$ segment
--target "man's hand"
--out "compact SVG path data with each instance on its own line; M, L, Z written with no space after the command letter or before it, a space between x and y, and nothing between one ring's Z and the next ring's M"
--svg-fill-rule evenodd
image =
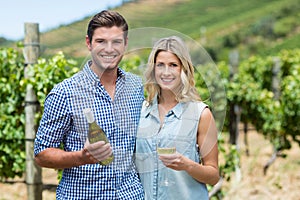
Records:
M94 164L107 158L111 155L112 155L112 149L109 143L105 144L105 142L103 141L96 142L92 144L89 143L88 139L87 139L84 146L83 151L83 156L87 163L90 164Z

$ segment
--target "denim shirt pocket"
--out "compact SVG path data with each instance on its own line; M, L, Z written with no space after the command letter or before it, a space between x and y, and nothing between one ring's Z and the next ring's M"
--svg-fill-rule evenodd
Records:
M190 157L194 151L197 138L197 124L198 126L197 120L193 119L187 119L189 120L184 119L186 120L181 120L183 121L177 125L180 125L176 127L176 130L173 130L169 135L169 139L171 139L175 141L176 151L188 157Z

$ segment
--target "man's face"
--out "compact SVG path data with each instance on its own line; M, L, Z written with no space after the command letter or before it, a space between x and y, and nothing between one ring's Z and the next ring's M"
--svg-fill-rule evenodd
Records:
M127 44L127 39L128 38L124 39L124 33L122 29L118 27L114 26L110 28L108 27L102 27L95 29L91 43L86 36L86 41L88 48L91 52L93 63L99 70L103 72L106 70L112 70L116 69L124 54Z

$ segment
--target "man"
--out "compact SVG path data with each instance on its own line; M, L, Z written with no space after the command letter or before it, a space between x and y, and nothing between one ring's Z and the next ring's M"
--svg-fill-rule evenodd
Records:
M56 193L56 199L144 199L143 190L134 166L132 158L134 149L137 127L139 120L141 106L144 98L141 79L134 75L126 72L118 67L126 49L128 40L128 24L119 13L111 11L102 11L94 16L89 23L86 38L86 44L91 54L91 58L80 72L56 85L48 95L45 102L44 113L36 136L34 150L36 163L42 167L63 169L63 174ZM87 141L88 123L82 111L86 108L91 108L97 122L106 133L110 143L101 141L91 144ZM98 164L113 153L114 157L113 163L106 166Z

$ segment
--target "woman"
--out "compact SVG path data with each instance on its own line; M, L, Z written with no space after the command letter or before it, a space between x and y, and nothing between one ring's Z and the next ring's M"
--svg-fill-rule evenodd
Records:
M219 180L218 159L217 130L213 116L207 105L202 102L195 87L194 70L188 50L183 41L179 37L174 36L160 39L154 46L149 56L148 65L145 75L146 80L145 89L148 93L147 100L143 105L137 137L136 150L136 164L145 192L145 199L208 199L208 192L205 184L215 185ZM156 150L157 146L172 147L176 147L176 153L159 155ZM167 180L169 184L162 184Z

